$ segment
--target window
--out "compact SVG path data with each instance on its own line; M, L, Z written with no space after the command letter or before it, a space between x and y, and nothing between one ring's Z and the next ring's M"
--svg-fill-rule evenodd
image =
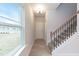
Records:
M15 51L19 51L17 50L19 49L24 45L23 34L23 30L21 20L22 20L21 15L22 11L22 7L18 6L20 5L15 4L11 3L13 4L9 3L0 3L0 55L3 55L1 56L6 55L13 55L17 52Z

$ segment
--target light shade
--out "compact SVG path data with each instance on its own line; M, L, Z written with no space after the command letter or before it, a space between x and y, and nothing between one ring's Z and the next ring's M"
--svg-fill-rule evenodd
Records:
M37 13L44 14L46 10L45 9L44 5L40 4L39 4L35 5L35 6L33 10L34 13Z

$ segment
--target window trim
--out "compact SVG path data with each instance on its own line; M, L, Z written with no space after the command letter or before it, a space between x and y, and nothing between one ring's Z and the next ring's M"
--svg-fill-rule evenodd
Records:
M15 55L15 56L20 54L25 47L25 35L24 31L25 25L23 27L22 22L24 12L23 7L17 4L17 7L19 7L23 10L21 10L21 15L20 16L21 22L16 21L10 18L4 17L5 16L0 16L1 17L6 19L10 21L17 22L15 23L20 23L20 25L13 24L2 22L0 22L0 25L3 26L16 27L20 27L21 29L21 36L20 40L24 40L22 41L24 42L20 41L23 43L19 45L13 50L7 54L5 55L11 55L9 56ZM24 16L25 16L25 15L24 14ZM24 20L25 20L25 19L24 18ZM23 35L24 35L24 36L23 37Z

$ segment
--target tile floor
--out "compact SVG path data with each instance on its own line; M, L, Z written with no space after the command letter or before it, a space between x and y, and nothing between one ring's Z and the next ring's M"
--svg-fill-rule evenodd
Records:
M47 46L46 45L45 40L41 39L36 39L38 40L35 40L34 44L29 55L30 56L51 56L51 55Z

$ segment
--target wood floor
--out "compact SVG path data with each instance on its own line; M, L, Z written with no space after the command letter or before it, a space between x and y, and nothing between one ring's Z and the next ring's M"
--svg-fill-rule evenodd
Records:
M45 40L41 39L36 39L38 40L35 40L34 44L29 55L30 56L51 56L51 55L47 46L46 45Z

